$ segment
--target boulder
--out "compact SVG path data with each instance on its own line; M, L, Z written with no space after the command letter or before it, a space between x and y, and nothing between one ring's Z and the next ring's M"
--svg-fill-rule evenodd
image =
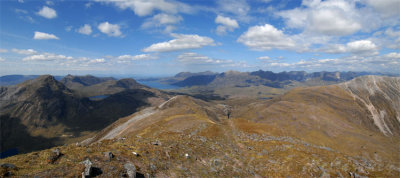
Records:
M3 163L5 164L1 164L1 168L12 169L16 169L16 166L13 164L7 163Z
M111 161L111 160L114 156L112 152L105 152L104 154L107 160L110 161Z
M129 162L130 163L126 163L124 166L124 167L129 178L136 178L136 168L133 164Z
M136 152L133 152L131 153L137 157L139 157L141 155Z
M48 158L47 157L47 162L51 164L54 164L62 155L62 154L59 149L60 148L55 148L57 149L52 150L52 152Z
M92 162L88 159L87 159L81 163L84 164L85 168L84 172L83 172L82 176L86 177L90 177L92 172Z
M13 173L10 171L17 169L17 167L13 164L7 163L3 163L5 164L1 164L0 175L0 177L8 177L13 176Z
M158 140L154 141L150 144L157 145L155 146L161 145L161 142Z

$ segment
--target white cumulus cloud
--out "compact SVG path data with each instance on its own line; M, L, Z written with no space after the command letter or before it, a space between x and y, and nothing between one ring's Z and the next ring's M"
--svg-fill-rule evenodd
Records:
M182 17L178 15L174 15L162 13L160 13L148 19L142 24L142 28L159 27L165 27L164 32L169 33L176 28L175 27L174 25L180 23L183 19Z
M142 50L145 52L165 52L182 50L186 49L190 49L201 48L205 46L213 46L215 45L214 40L208 37L207 37L196 35L176 34L172 34L171 36L175 38L169 41L152 44L152 45Z
M272 59L268 56L260 56L262 57L258 57L257 59L262 60L268 60Z
M387 58L396 59L400 59L400 53L399 53L391 52L393 53L389 53L384 56Z
M50 19L56 18L57 16L57 14L55 10L46 6L43 6L43 7L37 14L43 17Z
M133 55L135 56L129 55L122 55L117 57L117 60L123 60L121 61L128 60L147 60L158 59L158 56L156 56L149 54L140 54L138 55Z
M215 23L221 25L217 26L217 34L224 34L228 31L232 31L237 28L239 27L238 22L234 19L228 18L230 17L226 17L219 15L218 15L215 20Z
M343 53L351 53L363 56L377 55L379 53L378 51L379 49L377 45L370 40L358 40L356 41L348 42L348 43L344 45L342 44L336 44L330 45L325 48L321 49L321 51L328 53L336 54Z
M262 51L264 50L279 49L294 49L296 46L295 42L291 37L284 34L283 31L277 29L273 26L269 24L265 24L264 26L255 26L251 27L244 33L239 37L237 41L244 44L245 45L254 50L258 50Z
M245 1L247 0L220 0L216 1L218 6L218 10L223 12L226 13L232 14L244 21L248 21L249 17L248 18L248 14L251 9L250 5Z
M213 59L207 56L191 52L187 52L187 53L180 54L177 58L178 62L186 64L222 64L220 65L226 64L230 64L234 62L231 60Z
M97 2L101 2L114 5L121 9L131 9L136 15L141 16L145 16L150 15L155 11L160 11L165 13L174 14L181 12L190 13L194 10L190 7L190 6L180 2L175 1L157 0L94 0Z
M16 49L14 47L11 51L18 54L29 55L37 54L37 51L36 51L32 49Z
M367 0L366 3L371 6L377 11L383 14L384 17L396 16L400 15L400 1L398 0Z
M103 58L99 58L97 59L92 59L88 61L88 64L105 63L107 61Z
M362 29L362 25L359 21L359 15L355 7L355 3L350 1L342 0L329 0L325 1L315 0L304 0L301 7L289 10L277 12L277 15L283 17L288 27L304 29L305 31L314 32L324 35L343 36L352 34Z
M46 1L46 4L50 6L55 4L54 3L53 1L52 1Z
M28 56L22 59L24 61L46 61L63 60L72 60L73 58L73 57L62 55L55 54L51 53L42 53L44 54L39 54Z
M353 53L358 54L372 54L370 55L378 54L378 48L372 41L368 40L357 40L359 41L355 41L347 43L348 50Z
M50 34L42 32L35 31L34 34L33 40L34 39L39 40L43 40L54 39L58 40L59 38L53 34Z
M86 35L90 35L92 33L92 29L90 25L88 24L86 24L78 29L78 33L85 34Z
M108 22L104 22L98 25L98 29L103 33L108 35L109 36L113 36L115 37L122 36L122 32L120 30L120 26L116 24L111 24Z

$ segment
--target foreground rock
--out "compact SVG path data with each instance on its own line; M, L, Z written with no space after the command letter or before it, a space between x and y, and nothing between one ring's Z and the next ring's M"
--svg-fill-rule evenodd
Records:
M85 167L84 172L82 172L82 177L90 177L92 174L92 165L93 163L88 159L86 159L86 160L81 163L83 163Z
M129 178L136 178L136 167L131 163L126 163L124 166L124 167Z
M62 154L59 149L60 148L55 148L57 149L52 150L52 152L50 156L48 157L47 162L51 164L54 164L62 155Z

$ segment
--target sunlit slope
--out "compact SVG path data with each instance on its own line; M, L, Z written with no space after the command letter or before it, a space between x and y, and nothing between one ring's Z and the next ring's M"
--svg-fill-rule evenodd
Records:
M233 114L235 117L246 118L259 124L256 128L247 128L251 131L259 133L266 133L274 135L274 132L279 133L284 133L286 136L298 138L313 144L329 147L335 150L351 155L355 155L373 159L378 156L394 162L399 162L399 150L400 144L398 135L386 136L382 133L374 123L372 116L366 107L352 97L348 92L337 86L328 86L326 87L300 88L292 90L281 97L268 102L254 103L247 107L243 107Z

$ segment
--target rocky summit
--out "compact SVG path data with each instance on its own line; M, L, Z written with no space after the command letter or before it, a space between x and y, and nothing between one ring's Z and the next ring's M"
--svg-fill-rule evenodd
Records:
M133 114L122 117L98 132L76 143L2 159L1 164L11 164L16 167L11 168L2 166L2 175L53 177L97 176L102 177L253 177L366 177L398 177L400 173L400 106L400 77L362 76L343 83L332 85L294 88L283 94L267 100L236 98L206 101L189 96L176 94L161 102L143 107ZM57 153L63 153L49 163L48 157ZM51 88L62 88L62 85L54 84Z

